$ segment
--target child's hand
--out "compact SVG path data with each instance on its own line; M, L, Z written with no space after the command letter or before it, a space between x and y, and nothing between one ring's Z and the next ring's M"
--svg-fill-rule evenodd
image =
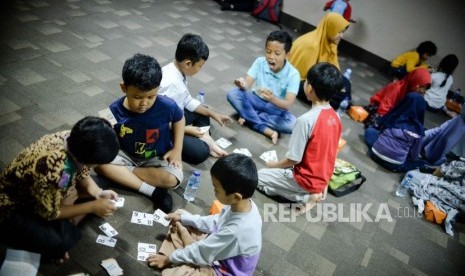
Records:
M200 138L204 133L199 129L201 128L194 126L190 125L185 127L185 132L184 130L185 135L187 135L196 137Z
M273 101L274 95L271 90L267 89L263 89L265 90L261 90L261 94L260 97L265 100L269 102Z
M178 222L181 222L181 214L174 212L175 213L171 213L167 214L166 219L170 220L171 224L174 225Z
M186 247L191 244L195 243L196 241L189 232L186 227L185 227L179 222L178 222L174 225L176 226L175 228L180 236L183 243L184 247Z
M151 255L147 258L147 262L149 266L159 268L157 269L162 269L168 267L171 263L168 256L157 254L155 255Z
M103 190L98 194L99 198L113 199L114 200L118 199L118 194L112 190Z
M271 168L275 168L277 167L277 163L279 162L275 161L269 161L267 162L266 163L266 167Z
M240 77L242 78L239 78L235 80L234 79L234 83L239 89L243 90L247 90L245 88L246 84L244 78Z
M176 168L182 169L182 164L181 153L177 150L174 147L173 149L167 152L163 157L163 159L169 163L169 166L172 166Z
M211 117L215 120L222 126L231 124L233 121L229 116L217 113L216 113Z
M113 214L117 209L113 202L108 199L104 198L100 198L93 201L93 207L92 212L98 216L104 218L113 215Z

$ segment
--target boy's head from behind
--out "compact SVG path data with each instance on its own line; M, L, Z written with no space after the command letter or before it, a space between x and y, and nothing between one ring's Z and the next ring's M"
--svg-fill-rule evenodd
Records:
M258 184L258 175L256 166L252 159L242 154L233 153L217 160L210 170L216 198L224 204L230 204L230 200L237 199L248 199L252 196Z
M67 139L67 147L69 152L82 164L91 165L106 164L112 161L117 155L119 148L119 144L118 139L110 123L104 119L96 117L89 116L80 120L74 125L68 138Z
M416 49L421 59L425 61L430 57L436 54L437 50L437 48L435 44L433 42L429 41L423 41L425 42L421 42Z
M306 95L309 100L314 101L329 101L335 93L341 90L343 86L343 78L342 74L339 69L335 66L329 63L325 62L321 62L316 64L309 69L306 80L304 84L304 90Z
M292 39L290 35L285 31L278 30L271 32L268 36L266 40L265 49L265 54L266 60L271 70L276 73L280 71L284 66L290 50L292 46Z
M191 76L196 74L202 67L207 60L209 56L209 49L207 45L199 35L187 33L182 37L178 43L176 48L175 57L178 67L184 75Z
M158 90L162 77L162 71L160 66L156 59L150 56L141 54L135 54L134 56L126 60L123 67L122 72L123 83L120 83L120 88L126 95L124 102L124 106L130 111L138 113L142 113L152 107L156 99Z

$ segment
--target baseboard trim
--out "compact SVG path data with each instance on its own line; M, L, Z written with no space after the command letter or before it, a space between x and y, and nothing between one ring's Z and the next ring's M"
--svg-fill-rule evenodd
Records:
M374 68L384 75L388 76L389 69L390 65L390 61L387 60L360 47L352 43L345 40L342 40L339 46L339 51L356 59L366 63ZM304 33L314 30L316 27L293 16L283 12L281 15L281 24L287 28L293 30L297 36Z

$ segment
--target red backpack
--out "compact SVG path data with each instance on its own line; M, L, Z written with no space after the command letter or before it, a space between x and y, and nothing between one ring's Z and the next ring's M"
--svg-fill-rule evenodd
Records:
M268 21L275 24L279 24L280 16L283 4L283 0L260 0L252 12L252 15L258 18L258 20L261 19Z

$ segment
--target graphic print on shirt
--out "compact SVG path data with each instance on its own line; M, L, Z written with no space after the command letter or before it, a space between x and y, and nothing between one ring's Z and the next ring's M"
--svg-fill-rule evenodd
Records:
M156 147L155 145L159 137L159 129L147 129L146 132L145 143L143 142L136 142L135 145L135 153L145 159L149 159L157 156L157 152L155 148Z
M122 124L120 128L120 132L119 134L122 139L126 134L132 134L133 132L133 130L131 128L127 127L123 124Z

